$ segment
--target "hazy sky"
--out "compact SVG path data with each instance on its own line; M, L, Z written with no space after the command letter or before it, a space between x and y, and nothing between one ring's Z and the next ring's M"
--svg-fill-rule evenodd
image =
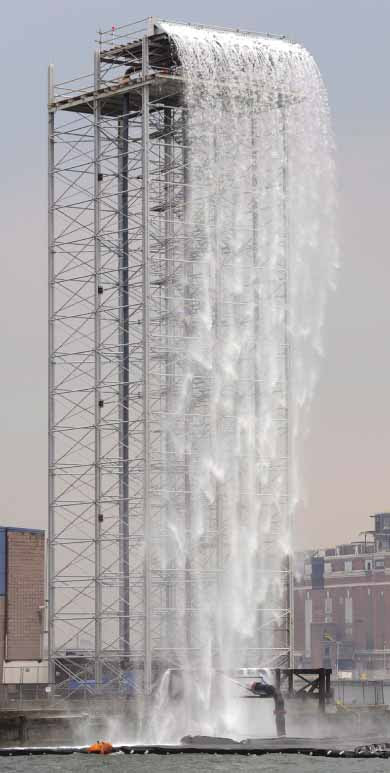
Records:
M328 87L338 150L342 263L337 292L330 300L325 333L326 350L321 379L312 413L312 430L307 445L306 482L306 507L297 520L298 543L307 547L355 538L359 531L369 527L369 514L390 508L389 448L390 444L390 367L388 340L390 325L389 239L390 141L389 59L390 0L240 0L199 0L195 3L157 0L152 4L114 0L18 0L2 4L1 63L1 194L1 258L2 272L0 313L2 350L0 479L1 525L47 526L46 426L47 341L46 160L46 69L49 62L55 63L57 82L91 71L95 32L154 14L164 18L284 34L306 46L316 58Z

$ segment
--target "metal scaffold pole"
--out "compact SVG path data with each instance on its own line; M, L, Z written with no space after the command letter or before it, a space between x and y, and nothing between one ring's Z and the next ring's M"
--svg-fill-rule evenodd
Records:
M289 329L290 317L289 252L289 246L290 240L289 235L290 227L288 205L288 131L287 108L281 95L279 99L281 114L281 121L283 152L283 162L282 177L283 199L284 247L284 270L285 274L284 285L284 315L285 349L284 363L285 367L285 418L286 434L285 443L286 465L286 504L287 524L290 546L290 550L287 556L287 591L286 595L287 619L287 634L288 664L290 668L294 668L294 574L293 555L291 542L293 534L293 528L290 497L291 454L289 425L290 417L290 333Z
M119 119L118 142L118 185L119 189L118 204L119 248L119 462L120 466L119 479L119 541L120 563L120 597L119 604L120 624L120 645L125 657L129 657L130 647L130 622L129 618L130 602L129 569L129 374L129 242L128 223L129 219L128 208L128 175L129 109L129 96L124 94L122 115Z
M188 384L187 388L184 427L184 488L185 530L185 628L186 646L192 659L193 637L193 608L192 565L192 504L190 471L191 455L191 431L194 396L192 386ZM186 110L183 117L182 137L183 153L183 201L184 235L184 324L183 328L185 340L190 341L192 329L192 307L191 303L192 281L191 245L189 239L190 197L189 160L188 111Z
M149 385L150 371L150 303L149 252L149 86L147 82L149 70L149 41L148 36L144 36L142 42L142 75L143 79L142 98L142 249L143 271L143 371L144 407L143 411L144 431L144 585L145 602L144 667L144 685L146 695L150 695L152 686L151 596L151 520L150 487L150 393Z
M217 340L223 335L223 312L221 313L223 306L223 298L222 263L220 251L220 247L217 236L218 232L218 219L219 215L218 206L218 199L220 182L218 179L215 205L214 247L215 251L215 274L213 278L215 298L214 318L215 336ZM221 597L222 577L224 565L224 534L222 488L216 478L215 487L215 505L216 551L217 593L218 605L221 605ZM213 418L213 426L212 430L213 436L214 453L217 467L220 465L220 446L222 430L222 422L218 410L215 410L215 415ZM214 350L214 381L222 376L218 370L218 361L217 352ZM216 161L218 157L218 143L216 134L214 131L214 152Z
M54 563L54 461L55 456L54 439L55 404L54 399L54 364L53 360L54 344L54 325L53 321L54 299L54 161L54 112L51 108L54 97L53 66L49 64L48 73L48 105L49 109L48 118L48 552L48 647L49 669L49 684L54 684L55 679L54 646L54 612L55 604L53 580L55 572Z
M101 189L102 185L101 162L101 130L100 125L101 115L99 99L94 98L94 259L95 295L94 321L95 387L95 529L95 676L96 684L100 686L102 679L102 665L101 661L102 649L102 566L102 525L103 521L102 504L101 451L101 411L102 407L101 384L101 303L104 290L101 277ZM94 66L94 86L96 95L100 84L100 53L97 49L95 53Z
M170 342L173 329L172 317L173 313L171 308L173 287L171 281L174 231L173 224L174 211L173 206L174 172L174 133L173 112L171 108L165 108L164 113L164 155L165 181L164 206L165 210L164 227L165 251L165 267L163 280L165 288L164 310L165 320L165 374L165 393L164 398L166 415L172 410L172 388L174 384L174 375L175 361L170 348ZM174 639L172 635L172 615L176 602L174 574L169 570L174 570L176 565L176 558L168 539L166 545L168 570L166 576L167 580L165 596L167 613L165 624L165 640L167 648L174 646ZM170 460L173 456L174 450L172 439L165 436L165 446L162 450L167 459L167 466L165 472L165 485L168 490L175 485L175 477L172 473ZM166 517L167 523L173 515L169 498L166 504Z
M258 418L260 414L261 398L260 372L259 363L261 355L259 351L259 341L256 335L253 350L253 376L254 380L253 399L253 411L256 418L255 435L256 453L258 453L257 444L259 443L258 436ZM255 272L258 272L259 256L259 241L258 236L259 224L258 201L256 195L252 196L252 259ZM252 161L252 177L251 182L254 193L257 188L257 163L258 159L257 140L256 134L257 128L256 120L252 117L251 126L251 141L252 147L251 151ZM254 325L257 332L260 328L260 303L258 281L258 277L253 285L254 303ZM260 647L261 641L261 608L259 607L257 611L257 640Z

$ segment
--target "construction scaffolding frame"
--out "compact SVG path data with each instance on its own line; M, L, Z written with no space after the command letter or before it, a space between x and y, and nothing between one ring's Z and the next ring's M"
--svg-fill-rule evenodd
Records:
M133 672L132 686L149 695L161 666L179 666L182 652L198 646L191 636L196 601L192 596L191 572L207 573L211 549L219 569L223 558L223 538L218 507L215 516L216 540L205 554L203 567L178 569L168 547L165 515L172 507L187 520L186 534L191 533L187 448L179 467L164 427L175 406L180 359L177 354L189 332L190 306L186 291L197 267L186 259L188 244L186 209L189 182L185 90L174 48L154 18L100 34L93 75L55 85L52 66L49 70L49 141L48 145L49 235L49 524L48 545L50 682L58 687L96 691L107 685L120 690ZM275 655L270 665L292 665L292 571L285 563L280 570L285 593L275 630ZM288 400L280 423L285 466L288 462ZM280 284L281 302L287 310L288 271ZM184 639L175 621L186 618ZM288 343L284 352L288 390Z

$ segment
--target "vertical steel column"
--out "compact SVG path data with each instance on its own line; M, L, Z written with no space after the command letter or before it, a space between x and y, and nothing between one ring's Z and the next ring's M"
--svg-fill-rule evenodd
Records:
M295 607L294 596L294 559L292 549L288 557L289 563L289 571L288 575L289 581L289 586L288 601L289 605L288 636L289 664L289 668L294 668L295 661L294 658L295 643L294 632L294 611Z
M324 713L326 709L326 670L323 668L319 668L318 673L318 683L319 703L319 707L320 711Z
M150 291L149 268L149 86L147 82L149 67L149 37L144 36L142 42L142 74L143 80L142 95L142 239L143 275L143 356L144 406L144 481L144 595L145 603L144 612L145 616L144 653L144 689L146 695L150 695L152 684L152 652L151 629L151 521L150 488L150 389L149 381L150 375Z
M54 134L55 122L55 114L51 107L54 97L54 70L53 65L49 65L48 72L48 224L48 548L48 649L49 671L49 684L53 685L55 681L55 669L54 652L55 648L54 631L55 600L54 577L55 572L54 555L54 536L55 532L54 509L55 484L54 477L55 450L54 443L54 382L54 324L53 320L54 308L54 261L55 257L54 248L54 180L55 146Z
M284 321L285 353L284 357L285 369L285 388L286 436L285 443L286 465L286 507L288 528L290 540L292 536L292 516L290 510L290 444L289 421L290 397L290 353L289 312L290 297L289 290L289 223L288 200L288 147L287 124L287 109L282 95L279 95L279 107L281 111L281 123L283 150L283 158L282 179L283 201L284 245L284 267L285 271L284 290ZM294 668L294 579L293 554L290 544L290 552L287 558L288 583L287 587L286 600L288 610L287 631L288 662L290 668Z
M129 289L128 285L129 277L128 199L128 150L129 128L129 95L124 95L122 106L122 115L119 120L118 133L118 215L119 237L119 399L119 537L120 571L119 626L120 648L126 658L130 654L130 622L129 618L130 606L129 571Z
M164 381L165 395L165 411L168 416L171 410L172 396L172 391L175 381L174 371L175 361L170 351L172 327L171 293L173 288L170 279L173 268L172 262L174 229L173 222L173 161L174 157L173 144L174 131L173 124L173 109L167 106L164 110L164 164L165 178L164 189L165 227L164 231L165 245L165 275L164 279L165 293L165 304L164 308L165 320L165 377ZM166 629L166 646L174 648L175 636L173 628L176 621L174 610L176 606L175 585L175 577L170 570L176 568L175 557L172 550L172 538L168 537L168 547L165 601L167 610ZM171 492L175 485L176 476L172 472L174 449L169 433L165 433L165 481L166 489ZM172 516L172 506L168 496L166 508L166 514L167 522Z
M101 651L102 647L102 599L101 576L101 535L103 515L101 511L101 391L101 307L103 287L101 285L101 175L100 167L101 161L101 131L100 127L101 111L100 102L97 95L100 84L100 52L96 49L94 60L94 101L93 105L94 115L94 281L95 285L94 300L94 339L95 381L94 385L95 395L95 410L94 415L95 429L95 569L95 680L97 685L101 684L102 676Z
M255 420L255 438L254 442L255 446L256 459L259 460L259 451L257 442L257 438L259 426L260 406L261 395L260 388L259 354L260 318L259 269L259 253L258 231L259 227L258 196L257 187L258 183L257 168L258 159L257 146L257 116L253 116L251 122L252 168L252 176L251 180L252 190L252 263L254 268L255 280L253 287L254 317L253 325L254 329L253 360L253 376L254 380L253 401L253 409ZM258 606L256 619L257 623L256 641L259 648L262 648L262 613L261 606Z
M215 202L215 219L214 223L215 235L214 243L215 255L214 263L215 267L213 277L215 297L214 317L215 337L214 344L215 348L214 355L214 379L221 375L216 370L219 352L219 342L223 336L223 318L221 325L220 309L224 310L223 301L223 266L220 254L220 246L218 242L219 214L219 180L217 180L217 187ZM219 607L222 583L223 561L224 556L223 545L223 513L222 490L220 482L216 478L215 487L216 547L216 577L217 603ZM220 413L216 407L214 416L213 441L216 466L220 465L220 447L223 430ZM218 152L218 140L216 132L214 132L214 157L217 168ZM221 657L219 652L217 658Z
M257 184L258 183L257 174L257 159L256 132L256 118L252 118L251 127L252 157L252 178L251 182L253 190L252 191L252 260L255 271L258 267L258 230L259 226L258 209ZM259 331L260 323L259 296L258 291L258 276L256 272L256 281L253 288L254 294L254 327L255 331L254 352L254 405L255 421L258 419L260 407L260 376L258 368L258 357L257 350L258 346L257 335Z
M219 312L222 302L223 287L222 278L222 268L220 256L220 249L218 241L219 213L219 180L216 194L215 209L215 238L214 242L215 256L214 262L215 266L214 288L215 294L215 338L216 344L219 350L219 342L220 338L223 333ZM217 580L218 588L220 585L221 575L223 564L223 511L221 499L221 486L217 479L215 498L217 538L216 552L217 562ZM220 437L222 432L221 417L217 415L215 419L215 461L218 466L219 463L219 455ZM214 131L214 156L216 163L218 160L218 139Z
M187 389L184 425L184 479L185 521L185 612L185 635L186 645L191 654L193 644L192 629L192 608L193 600L192 577L192 564L190 556L192 549L192 501L190 472L191 452L190 448L192 428L192 385L188 384ZM191 301L192 283L192 264L191 247L189 247L189 212L190 190L189 167L188 106L183 112L183 127L182 131L183 153L183 188L184 210L184 334L186 341L190 339L192 327L192 320L193 310Z
M332 698L331 697L331 669L327 668L326 670L325 668L325 697L328 699Z

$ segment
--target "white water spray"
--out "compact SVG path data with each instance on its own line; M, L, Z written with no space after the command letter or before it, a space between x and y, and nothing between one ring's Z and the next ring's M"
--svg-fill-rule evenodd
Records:
M229 677L242 668L287 665L288 639L287 557L292 545L291 521L300 496L299 473L300 443L317 378L326 297L337 257L334 236L334 170L327 101L322 79L311 56L301 47L282 40L160 22L176 48L186 89L184 212L185 250L182 275L170 293L176 318L176 354L172 364L170 417L164 430L167 463L166 546L160 561L166 576L167 617L164 646L182 654L173 671L160 683L154 740L176 740L183 733L248 734L248 706ZM172 683L181 673L182 688L172 698Z

